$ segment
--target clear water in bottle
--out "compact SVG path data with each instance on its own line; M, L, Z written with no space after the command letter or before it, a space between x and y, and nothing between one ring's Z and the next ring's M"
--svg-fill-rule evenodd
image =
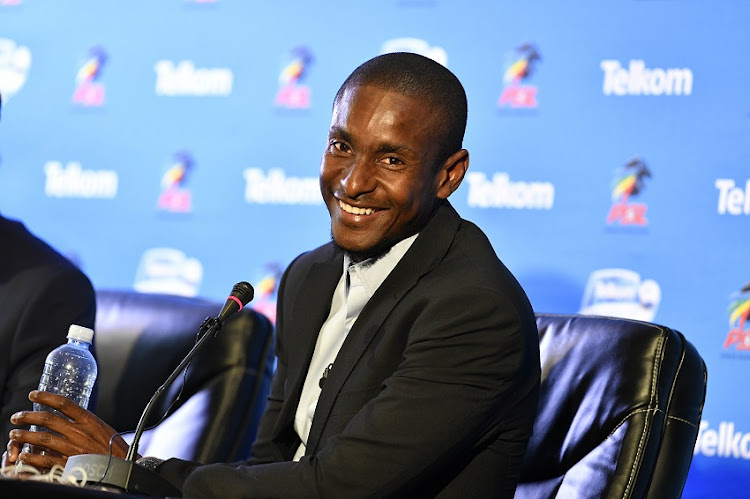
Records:
M71 325L67 337L69 341L51 352L46 359L43 373L38 388L39 390L62 395L70 399L83 408L87 408L89 400L97 375L97 367L96 362L89 348L93 338L94 330L76 325ZM23 451L39 454L53 454L48 450L25 444ZM50 411L64 417L61 413L41 404L33 403L33 411ZM43 427L32 426L31 431L51 431Z

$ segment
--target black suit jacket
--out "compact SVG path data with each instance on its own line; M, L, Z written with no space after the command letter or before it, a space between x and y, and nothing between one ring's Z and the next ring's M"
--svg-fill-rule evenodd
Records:
M537 329L532 309L518 282L497 258L487 238L475 225L461 219L445 201L402 259L360 313L337 356L321 394L308 439L306 455L298 462L290 462L300 441L293 428L294 415L319 330L329 312L332 294L342 272L342 253L330 244L301 256L288 267L280 285L277 321L277 370L250 462L194 467L168 460L159 470L176 482L187 476L183 492L191 497L512 497L536 410L540 372Z
M30 233L21 222L9 220L0 216L0 443L3 449L7 444L9 430L14 427L8 420L13 413L23 410L31 410L32 406L27 394L38 387L45 360L49 352L65 342L69 326L73 323L93 329L95 316L95 296L91 282L77 267L47 244ZM88 406L93 407L93 398Z

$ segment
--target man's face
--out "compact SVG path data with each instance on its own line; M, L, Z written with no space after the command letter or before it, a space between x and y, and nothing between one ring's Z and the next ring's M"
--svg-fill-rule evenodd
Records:
M401 240L421 230L432 212L438 198L438 182L435 165L439 149L430 110L417 99L371 86L357 86L346 89L334 106L327 146L322 158L320 174L321 191L330 214L332 236L336 244L360 260L381 254Z

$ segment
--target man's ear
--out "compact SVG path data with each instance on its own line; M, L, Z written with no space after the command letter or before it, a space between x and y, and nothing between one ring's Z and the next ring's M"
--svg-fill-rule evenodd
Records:
M469 167L469 152L465 149L461 149L449 157L442 166L436 177L437 187L437 197L440 199L447 199L460 185Z

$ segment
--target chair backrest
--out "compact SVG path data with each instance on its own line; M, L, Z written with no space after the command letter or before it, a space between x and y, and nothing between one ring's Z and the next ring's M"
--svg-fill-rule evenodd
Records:
M180 375L154 408L149 425L156 424L183 390L167 417L155 428L144 433L139 444L139 454L164 458L175 457L206 463L235 461L248 457L269 390L274 367L272 324L265 316L247 307L243 311L230 318L216 336L207 342L190 364L185 375ZM199 327L207 317L216 317L223 304L201 299L158 294L144 294L132 291L98 290L97 295L97 314L95 328L95 346L99 370L97 383L98 391L95 413L118 431L130 431L130 439L147 403L197 341Z
M542 377L538 415L522 468L516 498L574 497L579 498L680 498L692 458L706 391L706 366L693 345L680 333L667 327L626 319L573 315L537 314L540 342Z

